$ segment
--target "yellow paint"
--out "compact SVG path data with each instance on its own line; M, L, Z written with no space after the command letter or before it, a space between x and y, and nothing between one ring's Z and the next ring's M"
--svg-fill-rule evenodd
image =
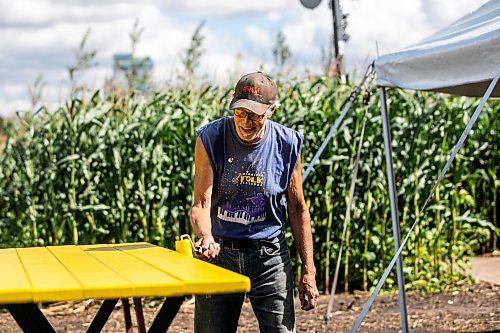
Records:
M0 304L34 302L44 302L87 299L85 298L112 299L127 297L158 296L176 296L192 294L206 294L250 291L250 282L248 278L177 252L145 243L44 247L0 250Z
M175 247L177 252L181 253L190 257L193 258L193 252L190 240L188 239L183 239L175 242Z
M4 304L26 302L32 302L31 286L15 249L0 249L0 304Z
M81 246L82 250L102 263L109 269L117 273L130 282L133 287L133 292L127 296L165 296L184 295L184 282L154 267L145 261L135 257L124 251L127 249L143 249L148 253L151 249L156 247L146 243L140 243L138 244L122 244L111 246Z
M187 260L185 255L166 249L158 247L146 249L124 250L127 252L151 264L185 282L186 293L191 294L209 294L239 292L248 292L250 289L250 281L248 277L227 270L197 259Z
M126 294L132 295L135 287L127 280L115 271L111 270L105 265L85 251L79 247L71 245L69 246L56 246L48 247L49 251L72 273L82 286L83 290L84 298L118 298Z
M83 292L82 287L73 275L62 265L60 261L56 259L48 249L44 247L35 247L31 248L25 248L17 249L18 254L23 265L31 282L32 286L33 302L51 301L75 300L83 298Z

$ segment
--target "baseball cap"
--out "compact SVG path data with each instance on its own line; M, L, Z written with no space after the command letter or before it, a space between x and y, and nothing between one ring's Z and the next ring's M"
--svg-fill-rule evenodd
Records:
M245 108L257 114L262 115L277 101L277 87L275 82L260 71L253 73L247 74L240 78L236 85L234 94L228 109Z

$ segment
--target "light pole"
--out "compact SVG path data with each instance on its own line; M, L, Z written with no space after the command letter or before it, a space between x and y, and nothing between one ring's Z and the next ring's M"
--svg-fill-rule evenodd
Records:
M342 72L343 67L342 64L342 56L339 49L339 40L347 41L349 37L345 31L346 25L346 17L342 14L340 5L339 0L330 0L329 6L330 6L332 12L333 26L333 42L335 61L335 72L340 75ZM300 0L303 6L309 9L314 9L320 4L321 0Z
M342 74L342 60L339 49L340 23L340 9L339 0L331 0L330 5L332 11L333 25L333 34L334 46L335 64L335 68L336 72L340 75Z

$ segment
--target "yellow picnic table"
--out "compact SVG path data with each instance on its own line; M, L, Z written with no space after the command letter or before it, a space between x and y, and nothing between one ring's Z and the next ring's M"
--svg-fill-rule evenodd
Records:
M168 297L147 332L165 332L176 314L186 295L246 292L250 290L250 280L244 276L193 258L184 254L147 243L125 243L125 244L49 246L45 247L17 248L0 249L0 305L5 305L24 332L56 332L35 303L91 299L105 299L86 332L100 332L105 324L119 299L127 299L132 296L135 300L147 296Z

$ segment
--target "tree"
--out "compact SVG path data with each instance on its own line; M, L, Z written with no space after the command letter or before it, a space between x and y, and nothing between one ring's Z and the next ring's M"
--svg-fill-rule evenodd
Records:
M137 19L134 23L132 30L129 34L131 45L131 54L130 65L129 69L126 74L129 90L139 87L144 87L149 79L149 71L141 71L142 75L139 75L139 68L143 66L147 58L141 60L136 56L137 46L141 38L145 28L139 26L139 20Z
M202 48L205 37L200 33L206 21L202 21L197 27L194 33L191 38L191 42L188 48L184 50L184 54L182 57L182 64L183 64L186 76L191 85L196 70L199 66L201 57L205 50Z
M33 84L28 88L28 92L30 96L31 104L32 111L34 111L37 105L41 100L43 95L43 91L46 87L46 83L43 79L43 75L42 74L38 74Z
M97 50L87 50L86 48L87 42L91 32L91 28L88 28L84 34L80 42L78 49L74 51L75 59L75 64L68 67L69 76L71 84L71 94L73 95L77 92L78 88L78 81L82 73L88 69L97 65L97 62L94 61L97 54Z
M321 46L321 63L324 75L331 77L335 75L336 71L336 67L334 63L333 41L333 36L330 40L329 45L325 50L325 46Z
M279 74L283 71L285 64L292 58L292 53L286 41L286 39L282 31L279 31L276 37L276 41L275 45L272 50L274 58L274 61L278 69Z

